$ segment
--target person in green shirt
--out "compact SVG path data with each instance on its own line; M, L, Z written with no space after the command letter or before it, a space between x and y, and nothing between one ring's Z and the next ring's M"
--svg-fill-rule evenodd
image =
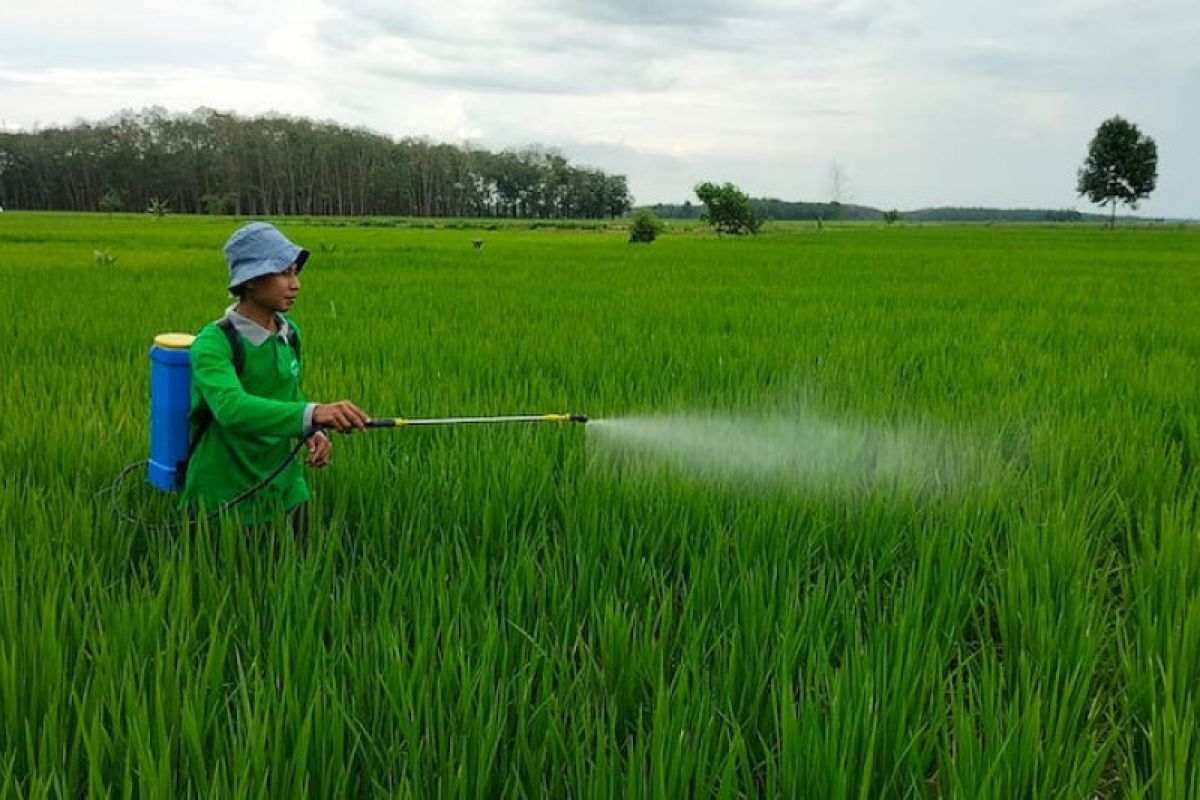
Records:
M191 408L194 448L188 460L181 505L209 513L263 480L285 460L299 437L306 437L307 466L319 468L330 464L331 442L322 429L333 428L345 433L365 428L369 417L352 402L308 403L300 387L304 363L300 329L289 314L301 287L298 276L310 255L268 223L257 222L243 226L230 237L224 248L230 276L229 291L238 301L227 309L224 318L203 326L190 349L192 377ZM308 522L304 509L310 496L302 463L294 460L272 481L233 508L242 522L262 523L285 511L297 535L305 536ZM236 369L230 336L236 336L242 352L242 372Z

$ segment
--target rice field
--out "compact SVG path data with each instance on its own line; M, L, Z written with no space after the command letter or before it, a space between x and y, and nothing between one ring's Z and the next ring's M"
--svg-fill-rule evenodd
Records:
M651 246L629 246L619 224L556 229L390 220L279 220L283 232L312 251L293 316L304 326L309 399L350 399L377 416L583 412L600 424L381 430L336 439L332 467L310 475L316 524L306 547L268 530L251 536L228 520L172 530L179 517L137 474L119 491L120 519L108 488L121 468L148 455L148 346L157 332L194 331L226 308L221 245L239 223L229 218L0 214L0 797L148 796L629 797L1200 797L1200 228L775 226L754 239L719 239L696 228L674 227Z

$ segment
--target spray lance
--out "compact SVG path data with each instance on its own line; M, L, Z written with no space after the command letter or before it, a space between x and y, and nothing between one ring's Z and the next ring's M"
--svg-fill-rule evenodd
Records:
M151 415L149 460L128 465L118 476L111 488L115 509L121 481L132 471L145 464L149 483L162 492L174 492L180 488L181 467L188 458L190 447L191 372L189 350L195 337L189 334L168 333L156 336L149 352L151 364ZM365 427L373 429L493 424L588 423L588 416L574 413L548 413L550 414L424 418L382 417L369 419ZM225 503L209 516L218 515L255 494L276 478L291 462L305 443L302 438L284 460L265 478Z
M528 423L538 423L542 422L559 423L565 422L585 424L590 420L586 415L572 413L532 415L489 416L412 419L400 418L372 418L365 424L369 428L380 428L449 425Z

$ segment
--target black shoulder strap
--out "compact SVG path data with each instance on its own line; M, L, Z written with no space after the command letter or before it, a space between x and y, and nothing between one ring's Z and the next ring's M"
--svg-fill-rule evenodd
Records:
M286 340L293 351L297 362L302 364L301 351L301 344L299 334L295 326L288 321L287 335Z
M227 315L216 322L217 327L221 329L229 343L231 350L233 363L236 375L240 378L244 371L245 359L245 354L241 339L237 333L233 322Z
M214 419L211 409L201 396L199 403L189 416L191 435L186 457L176 465L176 485L181 488L185 485L187 467L191 457ZM224 334L230 345L233 366L239 381L244 370L245 360L244 347L232 321L229 317L224 317L214 323ZM298 342L292 346L299 356Z

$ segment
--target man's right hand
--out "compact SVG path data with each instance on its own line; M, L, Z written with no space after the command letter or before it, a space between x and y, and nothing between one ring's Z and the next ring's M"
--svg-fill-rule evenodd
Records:
M351 402L344 400L333 403L316 405L312 418L314 426L333 428L344 433L348 433L356 429L365 429L369 416Z

